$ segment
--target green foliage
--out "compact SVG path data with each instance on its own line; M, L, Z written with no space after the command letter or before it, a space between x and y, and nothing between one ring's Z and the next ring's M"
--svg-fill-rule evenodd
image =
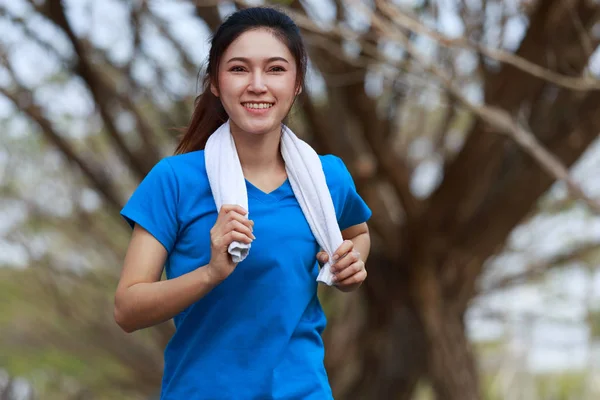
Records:
M25 378L34 385L36 392L44 394L43 399L59 398L63 387L55 387L56 379L69 381L71 386L76 386L97 393L109 394L115 382L126 381L129 372L116 360L107 353L99 352L69 352L53 343L54 334L69 333L72 338L74 333L79 331L77 324L67 316L61 315L53 301L49 301L48 294L43 291L40 282L39 270L33 268L22 270L14 270L0 267L0 324L11 327L10 331L4 330L0 331L0 364L11 375ZM80 295L74 292L72 301L77 302ZM80 345L90 339L82 335Z
M559 374L548 374L539 376L536 380L536 388L539 394L539 398L543 399L562 400L571 400L582 399L585 385L586 376L584 372L567 372Z
M588 322L590 329L590 336L596 340L600 339L600 310L597 309L590 312L588 316Z

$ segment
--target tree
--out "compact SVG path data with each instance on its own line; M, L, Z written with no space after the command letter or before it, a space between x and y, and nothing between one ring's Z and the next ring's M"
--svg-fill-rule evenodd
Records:
M589 62L599 43L592 31L600 15L599 6L585 0L562 1L540 0L511 6L502 2L455 2L446 7L426 1L412 9L401 9L385 1L336 0L330 4L336 15L324 21L323 11L295 0L284 5L302 29L309 48L313 77L323 83L304 94L293 115L294 127L321 152L341 155L353 174L359 190L374 211L370 224L375 246L368 265L369 279L360 293L349 296L323 291L324 307L335 310L325 335L328 351L326 364L337 399L411 398L420 380L429 380L438 399L481 399L476 361L465 331L465 316L488 260L500 251L513 228L530 215L541 197L557 179L564 181L572 194L596 211L600 209L569 177L568 170L597 136L600 126L600 89ZM126 228L117 228L118 212L128 192L176 142L168 128L186 125L195 93L188 84L196 73L198 56L169 23L162 8L143 1L115 3L127 15L131 49L127 57L119 58L109 44L98 43L69 15L69 7L59 0L32 1L22 14L2 6L1 15L21 30L21 39L32 43L62 66L36 85L27 81L14 66L9 45L2 62L10 83L0 86L0 93L14 105L75 170L72 188L84 183L100 196L100 205L92 211L77 209L76 215L88 226L95 245L84 248L89 252L103 244L95 265L112 260L101 287L115 277L115 254L122 254ZM137 350L123 351L107 311L101 321L85 318L83 310L78 319L86 332L96 332L94 345L104 348L134 374L119 381L122 387L133 392L132 383L144 376L142 393L151 393L160 373L158 368L135 370L157 357L148 344L163 346L172 328L166 324L155 329L143 344L130 340ZM85 140L75 138L64 126L65 113L53 113L49 103L39 104L43 86L56 82L76 82L94 106L84 117L100 120L101 125L85 127ZM184 7L197 32L216 29L226 11L247 6L243 1L216 6L213 2L191 1L169 7ZM415 177L426 162L435 167L437 179L427 188L414 187ZM33 21L49 22L64 47L48 41ZM175 66L151 51L148 42L159 40ZM423 143L431 144L426 156L415 156L411 149ZM30 214L47 217L35 204L30 204ZM517 21L525 28L522 37L514 39ZM462 31L453 35L439 33L443 29ZM454 17L455 23L444 23L441 16ZM106 233L120 230L120 241ZM56 260L45 259L46 266L56 265ZM71 244L83 239L73 236ZM104 299L103 310L111 305ZM54 296L64 298L58 289Z

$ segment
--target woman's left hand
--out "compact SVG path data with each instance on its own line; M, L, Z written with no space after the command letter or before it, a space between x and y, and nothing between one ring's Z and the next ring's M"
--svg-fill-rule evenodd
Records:
M349 240L345 240L336 251L333 256L334 262L331 267L331 271L334 276L334 284L341 289L348 289L352 290L357 288L365 281L367 274L364 261L360 257L360 253L354 250L354 243ZM330 259L326 252L322 251L317 254L317 259L324 264Z

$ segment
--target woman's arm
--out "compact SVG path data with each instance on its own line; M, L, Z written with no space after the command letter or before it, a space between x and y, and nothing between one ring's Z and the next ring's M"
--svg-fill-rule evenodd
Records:
M360 223L362 224L355 225L346 229L341 232L344 240L349 240L353 242L354 246L354 250L360 253L360 259L365 263L366 263L370 250L370 244L371 246L369 230L367 223Z
M228 254L227 248L234 240L249 244L255 239L252 232L254 223L246 217L247 211L236 205L222 205L215 224L210 232L211 240L211 257L209 263L177 278L161 281L160 279L167 256L167 251L155 237L139 225L135 225L132 237L127 251L121 276L115 295L114 317L118 325L128 333L163 322L170 319L204 296L231 274L237 265Z
M167 255L167 251L158 240L142 227L136 224L134 228L131 240L127 251L121 276L115 295L114 316L116 322L123 330L129 333L133 331L155 325L168 320L204 296L218 284L218 280L211 277L209 268L202 267L174 279L162 281L160 279Z
M371 244L369 231L367 223L362 223L348 228L342 231L342 235L343 239L353 244L347 249L341 248L335 253L339 255L339 265L334 264L332 272L337 273L339 282L335 287L344 292L350 292L359 288L367 277L365 265L369 254ZM347 260L341 261L345 258L350 258ZM342 272L345 268L347 271Z

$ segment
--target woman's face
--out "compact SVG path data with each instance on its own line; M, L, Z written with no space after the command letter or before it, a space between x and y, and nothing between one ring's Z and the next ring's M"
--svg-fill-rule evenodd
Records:
M211 91L220 98L223 105L229 116L232 130L237 129L250 134L264 134L280 131L280 125L291 107L297 93L296 86L296 77L297 71L295 59L285 44L265 28L247 31L238 37L227 49L221 59L218 72L218 89L211 84Z

